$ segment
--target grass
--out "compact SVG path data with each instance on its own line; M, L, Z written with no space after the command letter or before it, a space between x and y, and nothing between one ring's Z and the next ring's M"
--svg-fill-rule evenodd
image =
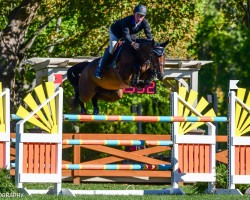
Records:
M89 195L77 195L76 199L85 199L92 200L90 199L107 200L124 200L145 199L151 199L158 200L165 199L163 200L174 199L182 199L203 200L210 199L208 200L215 199L227 200L244 199L249 199L249 196L245 195L244 196L224 195L218 195L198 194L194 194L193 191L192 186L187 185L181 186L181 188L187 195L157 195L135 196L116 196L108 195L110 196L98 195L93 196ZM63 183L61 188L68 188L74 190L125 190L128 188L129 190L134 189L129 185L132 185L135 190L160 190L164 188L169 188L171 185L158 185L136 184L130 184L108 183L83 183L79 185L74 185L71 183ZM25 195L22 199L30 199L34 200L39 199L74 199L74 197L66 196L42 195L33 195L29 196ZM54 186L51 184L24 184L24 187L31 189L46 189Z

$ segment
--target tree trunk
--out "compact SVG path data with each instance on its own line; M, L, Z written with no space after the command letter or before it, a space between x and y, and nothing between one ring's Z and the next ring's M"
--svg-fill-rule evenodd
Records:
M24 41L25 32L28 27L32 21L35 17L42 1L43 0L23 0L18 7L17 7L10 13L9 17L9 22L5 28L0 34L0 82L2 82L3 87L11 88L11 96L13 100L15 97L13 88L15 87L15 68L19 62L19 59L23 56L19 54L21 46Z

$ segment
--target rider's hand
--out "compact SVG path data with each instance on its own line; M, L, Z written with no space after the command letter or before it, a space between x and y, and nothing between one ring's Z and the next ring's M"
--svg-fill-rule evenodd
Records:
M133 43L132 41L131 46L133 46L134 49L137 50L139 49L139 44L134 42Z

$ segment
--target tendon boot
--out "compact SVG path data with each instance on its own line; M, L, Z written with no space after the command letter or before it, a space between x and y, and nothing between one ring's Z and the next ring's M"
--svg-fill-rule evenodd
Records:
M110 54L108 49L107 49L104 54L102 58L100 59L95 75L96 78L101 80L103 76L102 74L103 70L103 68L107 66L107 64L109 64L110 59L112 55L113 54Z
M138 85L140 81L139 79L140 75L140 66L136 66L134 69L134 72L132 76L131 86L134 87Z

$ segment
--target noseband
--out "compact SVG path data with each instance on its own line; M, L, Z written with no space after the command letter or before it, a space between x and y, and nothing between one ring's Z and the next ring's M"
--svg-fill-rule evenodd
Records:
M153 67L153 69L156 69L156 67L153 61L153 54L156 54L158 57L163 56L164 56L165 50L163 47L154 47L154 48L150 50L150 61ZM159 62L159 65L160 67L165 65L164 64L163 62Z

